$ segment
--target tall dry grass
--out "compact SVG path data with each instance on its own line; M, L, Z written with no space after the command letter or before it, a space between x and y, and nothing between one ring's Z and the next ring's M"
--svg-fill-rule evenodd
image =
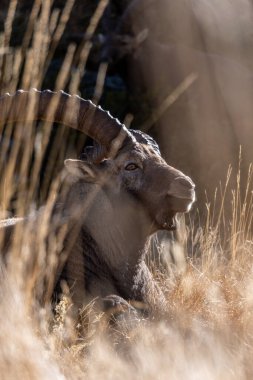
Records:
M251 379L253 375L252 355L253 351L253 252L252 219L253 212L252 167L249 168L248 185L242 194L240 183L240 169L238 173L237 187L232 194L227 193L227 184L219 189L211 202L207 202L206 225L198 225L189 220L185 232L188 244L176 248L188 258L179 268L169 263L167 272L160 273L155 267L155 274L163 289L168 302L164 315L151 319L124 320L118 329L109 324L107 316L94 311L92 304L86 306L81 314L78 327L72 319L71 300L67 287L64 296L53 313L48 303L42 305L37 301L43 297L47 302L52 290L54 277L65 232L64 228L57 230L57 240L49 223L56 195L61 189L61 174L55 175L59 159L68 152L69 133L61 128L57 129L55 150L51 152L46 176L41 183L38 179L44 164L46 150L50 141L52 126L47 123L36 127L32 122L0 125L1 144L0 161L0 208L1 218L14 215L21 216L34 212L38 205L38 194L42 190L46 205L38 220L37 230L30 224L17 226L7 259L7 266L1 266L0 309L0 379L119 379ZM14 91L19 87L26 89L41 86L50 61L64 30L74 2L67 0L63 10L52 9L52 1L35 0L21 46L14 49L9 45L17 1L11 0L3 34L0 38L2 42L0 59L1 77L1 93ZM91 40L108 1L100 1L80 47L69 45L53 89L67 88L72 92L77 93L91 47ZM94 99L98 103L102 90L107 67L102 65L99 72ZM224 211L225 197L231 200L231 218L227 218ZM0 240L0 247L3 242L3 233ZM219 192L222 200L217 201Z

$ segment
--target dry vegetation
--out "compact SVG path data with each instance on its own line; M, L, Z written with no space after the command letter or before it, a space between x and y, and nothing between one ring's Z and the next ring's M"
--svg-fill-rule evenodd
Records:
M252 167L249 168L248 186L242 195L240 189L240 171L235 192L226 194L226 185L220 193L231 200L232 218L225 218L222 201L219 205L214 199L207 207L207 217L205 226L198 226L189 220L187 233L189 242L184 252L191 257L179 269L170 264L167 273L157 273L158 280L166 294L168 305L164 315L148 319L122 320L119 328L110 325L106 315L96 313L90 304L83 310L77 328L71 318L71 300L67 291L53 314L47 303L41 307L37 300L52 286L50 279L55 270L59 249L65 233L60 230L57 243L54 235L48 238L50 227L48 223L55 195L60 189L61 175L55 176L55 165L67 151L68 132L58 129L57 138L59 143L50 158L50 164L43 182L43 197L46 201L46 211L42 216L35 242L30 237L29 225L25 231L17 229L9 254L7 268L3 267L1 271L0 304L0 379L143 379L251 379L253 375L253 253L252 220L253 214ZM9 46L17 1L11 0L0 47L1 93L14 91L18 88L41 87L46 70L63 32L73 4L73 0L67 0L64 10L51 12L51 1L35 0L21 47L13 48ZM14 209L16 215L23 215L34 210L40 200L38 177L44 164L44 156L50 137L51 127L47 124L40 127L38 134L30 122L20 125L1 125L0 170L1 174L0 211L2 218L12 215ZM55 89L67 88L72 93L78 93L80 82L91 46L88 36L92 36L107 3L101 0L91 20L80 52L75 45L69 45L55 84ZM106 67L101 65L95 92L95 101L100 98Z

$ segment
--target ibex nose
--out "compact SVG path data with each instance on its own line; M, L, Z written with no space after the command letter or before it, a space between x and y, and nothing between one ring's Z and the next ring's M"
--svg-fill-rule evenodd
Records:
M173 181L176 181L181 185L189 189L194 189L195 187L195 185L190 178L191 177L185 176L183 177L178 177Z
M167 194L174 197L179 198L188 199L194 201L195 199L195 193L194 188L195 190L195 185L191 179L187 176L179 176L174 179L174 180L170 185L169 190Z

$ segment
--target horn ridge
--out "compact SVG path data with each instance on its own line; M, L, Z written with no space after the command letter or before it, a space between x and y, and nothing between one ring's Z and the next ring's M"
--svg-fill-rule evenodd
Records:
M123 141L128 142L136 140L124 125L120 123L118 119L112 117L110 113L97 106L89 100L83 99L77 95L71 95L61 90L56 92L45 90L41 91L34 89L27 91L19 89L13 94L7 93L0 97L0 123L17 122L23 122L41 120L60 123L85 133L100 144L105 146L109 152L112 143L120 136L122 141L122 135L124 136Z

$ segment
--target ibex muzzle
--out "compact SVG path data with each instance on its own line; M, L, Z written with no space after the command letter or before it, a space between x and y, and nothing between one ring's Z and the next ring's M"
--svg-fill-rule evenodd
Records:
M177 177L176 177L172 183L171 183L167 194L168 194L169 197L173 197L177 199L182 199L182 204L186 205L182 207L182 210L174 210L180 212L185 212L189 211L192 205L195 200L195 185L191 179L187 176L182 175Z

